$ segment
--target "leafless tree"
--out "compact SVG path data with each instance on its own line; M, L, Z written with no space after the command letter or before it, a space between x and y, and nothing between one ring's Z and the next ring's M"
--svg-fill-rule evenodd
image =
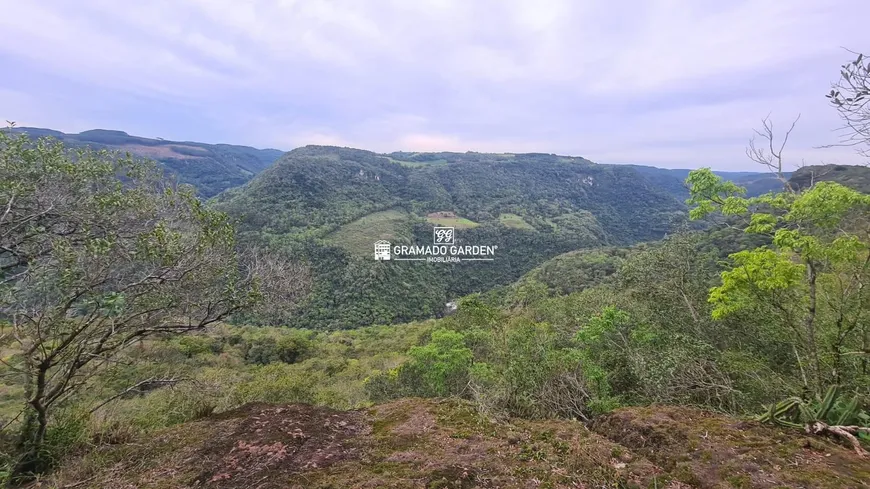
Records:
M784 171L783 152L791 134L800 118L799 114L791 124L788 130L784 134L781 142L777 142L773 124L769 115L762 119L762 129L754 129L755 135L749 140L749 145L746 149L746 154L751 160L768 168L783 184L786 191L794 191L786 176ZM761 139L760 144L757 138Z
M838 111L844 124L840 129L843 134L839 146L858 146L858 153L870 159L870 104L870 60L861 53L848 51L858 56L854 60L841 66L840 79L832 85L831 91L826 95L830 102Z
M264 321L271 325L278 325L285 323L294 309L309 293L311 284L311 270L307 264L297 261L291 260L272 251L268 251L262 248L255 247L246 251L244 255L247 270L258 278L258 283L261 296L261 300L253 309L259 320Z

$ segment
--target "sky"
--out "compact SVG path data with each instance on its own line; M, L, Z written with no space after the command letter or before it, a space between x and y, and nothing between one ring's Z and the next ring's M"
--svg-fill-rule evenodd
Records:
M845 48L870 54L870 38L865 34L870 5L866 0L147 0L138 2L109 0L0 0L0 119L73 133L95 128L123 130L136 136L290 149L308 144L349 146L377 151L543 152L585 157L600 163L634 163L670 168L712 167L719 170L758 170L744 154L748 139L769 113L778 136L801 114L784 154L787 165L828 163L863 164L853 147L818 148L839 141L840 119L824 97L843 64L855 57Z

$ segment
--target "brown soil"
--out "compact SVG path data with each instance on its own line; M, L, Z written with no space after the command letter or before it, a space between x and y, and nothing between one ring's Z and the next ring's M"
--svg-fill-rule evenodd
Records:
M592 432L581 423L563 420L492 422L482 418L466 403L450 400L403 399L362 411L344 412L304 405L276 406L257 404L165 430L146 441L105 449L66 464L66 469L36 487L125 488L180 488L189 487L226 489L319 488L667 488L870 488L870 461L859 459L852 451L826 440L801 436L800 432L786 432L689 408L661 407L622 409L595 421Z
M742 421L716 414L684 407L657 406L619 410L596 420L593 426L595 431L647 458L670 473L697 487L706 488L863 488L870 487L870 460L861 459L850 449L823 438L805 436L800 430L781 429L753 422Z
M198 450L196 455L205 470L192 480L191 485L222 488L251 487L271 488L286 487L281 481L286 481L303 472L327 467L341 461L357 458L359 449L348 443L351 439L371 432L363 414L358 412L338 412L323 408L297 405L274 407L254 405L232 413L232 418L245 413L231 431Z

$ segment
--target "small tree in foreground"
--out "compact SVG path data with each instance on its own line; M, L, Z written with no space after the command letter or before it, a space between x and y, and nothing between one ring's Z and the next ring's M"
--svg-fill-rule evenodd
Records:
M203 206L189 188L176 188L165 181L154 164L85 149L71 154L60 143L47 140L31 141L25 136L13 136L0 131L0 323L0 344L11 345L18 353L0 362L0 377L5 383L24 385L24 407L18 417L20 421L18 476L46 469L41 452L53 411L74 395L121 350L150 335L178 333L204 328L255 302L258 295L249 274L245 273L236 254L234 229L226 216Z
M730 216L747 216L745 232L769 235L773 244L731 254L732 267L721 274L722 284L710 290L709 301L713 306L712 315L715 320L740 312L749 312L759 319L759 327L773 327L786 332L804 387L804 398L814 398L822 404L829 385L842 385L866 397L870 378L870 320L870 196L833 182L820 182L800 193L790 191L753 198L742 198L743 189L723 180L708 169L692 171L687 180L691 194L691 218L700 218L716 210ZM862 451L852 435L861 430L853 426L830 426L818 419L806 418L813 421L810 431L830 433L848 438L863 456ZM787 406L771 407L773 411L790 409L798 404L792 403Z
M867 379L869 350L867 312L870 298L870 196L833 182L820 182L802 193L786 192L744 199L741 189L715 175L708 168L691 172L687 181L690 186L693 218L700 218L717 210L727 215L743 215L748 217L745 232L769 235L772 245L731 254L732 267L721 274L722 284L709 292L713 318L721 318L740 311L750 310L788 332L801 377L808 391L821 396L829 384L851 384L860 388L862 379Z

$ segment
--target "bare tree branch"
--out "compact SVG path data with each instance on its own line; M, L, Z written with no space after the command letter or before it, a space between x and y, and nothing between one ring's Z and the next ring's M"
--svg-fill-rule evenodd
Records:
M780 143L776 143L776 137L773 123L770 119L770 114L761 120L762 128L754 130L755 134L750 140L746 150L746 154L751 160L768 168L782 183L785 190L792 192L795 191L784 174L784 170L783 153L791 134L800 118L800 114L794 119L789 128L784 134ZM761 138L764 142L764 146L759 146L756 142L757 138Z

